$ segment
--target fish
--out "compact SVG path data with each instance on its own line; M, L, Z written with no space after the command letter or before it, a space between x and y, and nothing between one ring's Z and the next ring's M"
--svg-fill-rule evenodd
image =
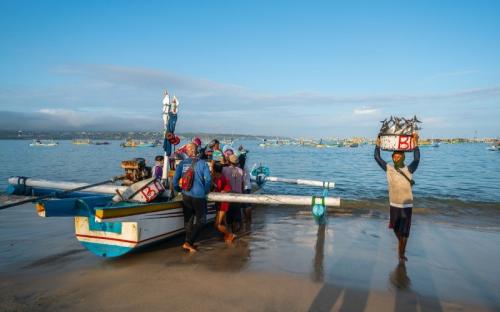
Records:
M389 119L385 119L379 122L383 123L379 132L379 135L389 134L404 135L409 135L413 134L417 130L422 129L417 125L422 122L417 119L416 115L412 118L399 117L395 117L391 115Z

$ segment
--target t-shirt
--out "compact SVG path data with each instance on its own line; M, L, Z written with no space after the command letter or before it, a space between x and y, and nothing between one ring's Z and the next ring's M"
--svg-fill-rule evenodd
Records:
M157 178L157 179L161 179L163 174L163 167L159 165L155 165L153 168L153 176Z
M393 166L388 164L387 167L387 175L389 195L390 205L394 207L401 208L408 208L413 207L413 201L412 188L410 182L400 173ZM412 179L412 175L406 166L400 169L409 179Z
M223 157L223 155L221 151L219 150L214 150L212 153L212 160L217 161L221 161Z
M241 168L234 166L230 165L232 166L227 166L223 168L222 173L224 177L228 180L232 191L232 193L243 193L244 176L244 172Z
M229 183L229 182L225 176L222 175L218 178L214 177L214 181L215 187L214 192L223 192L221 191L227 192L231 192L231 187ZM229 202L220 202L220 210L223 211L228 211L229 206Z

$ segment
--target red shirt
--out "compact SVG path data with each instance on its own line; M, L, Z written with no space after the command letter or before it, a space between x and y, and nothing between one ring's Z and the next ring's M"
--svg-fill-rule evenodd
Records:
M212 182L216 185L215 186L214 192L223 192L221 191L227 192L231 192L231 187L227 178L222 175L221 174L219 178L214 177ZM221 212L222 211L226 211L226 213L229 209L229 203L227 202L221 202L219 207Z

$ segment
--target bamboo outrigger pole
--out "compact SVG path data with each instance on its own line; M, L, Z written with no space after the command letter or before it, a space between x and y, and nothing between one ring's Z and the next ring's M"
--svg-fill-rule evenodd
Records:
M277 195L255 194L244 194L226 193L212 192L208 194L207 199L208 201L223 202L244 203L263 204L286 205L310 206L314 199L310 196L286 195ZM340 198L332 197L324 197L325 205L330 206L340 206Z
M300 185L304 185L321 187L330 189L335 187L335 183L334 182L322 181L315 180L299 179L294 179L275 177L269 176L265 178L265 180L271 182L278 182L294 184Z
M259 204L299 205L311 205L313 198L310 196L284 195L249 194L220 193L214 192L210 192L207 197L208 201L225 202L254 203ZM11 177L8 182L14 189L16 186L23 187L28 187L45 189L68 190L79 188L85 189L89 192L113 195L117 193L115 191L124 192L129 188L126 186L120 186L111 184L95 186L90 185L86 183L81 183L57 181L52 181L41 179L30 178ZM339 206L341 202L339 198L324 196L326 206ZM169 198L170 194L163 193L159 197Z

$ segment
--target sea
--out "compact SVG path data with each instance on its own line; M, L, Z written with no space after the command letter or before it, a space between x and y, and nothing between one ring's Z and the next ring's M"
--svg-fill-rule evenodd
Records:
M260 141L236 141L232 144L236 148L242 145L249 151L247 163L249 168L261 164L269 167L270 175L284 178L311 179L335 182L335 187L328 193L346 200L375 201L387 199L387 185L385 173L374 160L374 146L369 144L353 148L346 147L320 148L295 145L284 145L263 148L259 146ZM154 166L154 156L163 154L162 147L122 148L119 141L110 141L111 145L76 145L69 141L60 141L57 147L36 147L30 146L31 141L21 140L0 140L0 191L5 192L8 176L22 176L67 181L96 182L102 181L122 173L120 162L138 157L145 158L148 165ZM419 166L414 175L414 196L416 201L451 203L461 202L476 206L482 204L500 203L500 151L489 151L487 144L442 144L438 147L421 147L421 158ZM314 187L277 183L267 183L262 192L275 194L320 195L322 190ZM391 162L390 152L382 152L382 156L386 161ZM414 153L406 153L406 165L412 161Z

